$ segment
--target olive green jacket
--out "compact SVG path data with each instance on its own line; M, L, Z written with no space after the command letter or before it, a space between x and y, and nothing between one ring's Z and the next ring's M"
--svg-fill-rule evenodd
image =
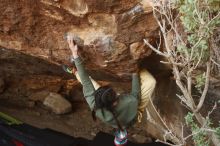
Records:
M132 90L130 94L122 96L119 98L119 102L115 108L115 111L117 118L122 126L125 128L132 125L135 121L137 116L137 112L138 108L140 88L139 76L136 74L132 74ZM79 57L74 60L74 61L83 87L83 93L87 102L92 110L93 110L95 104L94 93L95 90L91 81L83 65L83 63L80 57ZM104 122L110 125L115 128L117 128L117 124L113 117L112 113L107 110L103 109L102 113L101 109L97 109L96 112L96 116Z

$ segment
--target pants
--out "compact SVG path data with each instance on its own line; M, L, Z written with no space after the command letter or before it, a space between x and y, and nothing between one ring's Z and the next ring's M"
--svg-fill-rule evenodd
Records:
M144 110L146 109L151 97L152 97L152 95L154 91L156 85L156 81L154 77L146 70L142 70L141 69L139 77L140 76L141 92L141 97L140 102L138 106L138 122L141 122L141 118L142 120Z
M146 70L141 70L139 75L140 77L141 93L140 104L139 102L138 109L137 118L138 122L142 122L141 121L143 117L143 113L145 110L150 100L150 98L151 98L154 91L156 85L156 81L154 77ZM96 90L101 86L94 80L90 77L90 78L95 89ZM78 81L81 83L80 78L77 72L76 71L75 75Z

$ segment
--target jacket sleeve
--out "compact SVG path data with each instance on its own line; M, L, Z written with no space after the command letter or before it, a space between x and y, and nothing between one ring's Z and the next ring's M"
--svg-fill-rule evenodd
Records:
M94 108L95 102L94 95L95 89L83 65L83 63L80 57L79 57L75 59L74 60L76 66L77 70L77 71L81 80L81 81L83 88L83 93L86 100L89 105L90 109L92 110Z
M132 76L132 87L131 94L138 99L139 99L140 95L140 86L139 75L137 73L133 73Z

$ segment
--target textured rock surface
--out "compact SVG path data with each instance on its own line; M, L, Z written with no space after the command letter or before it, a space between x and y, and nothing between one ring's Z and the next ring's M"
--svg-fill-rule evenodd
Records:
M72 110L72 106L70 102L69 102L64 98L60 95L56 93L50 92L48 96L46 96L43 102L44 105L51 109L54 113L59 114L64 114L70 112Z
M71 75L64 74L59 64L70 62L68 60L70 53L67 44L64 39L64 33L69 32L74 33L84 40L85 46L80 53L92 77L101 80L111 80L120 81L128 79L127 75L136 70L139 63L145 68L149 69L154 75L158 82L159 76L169 80L162 80L158 85L154 103L163 117L181 137L182 132L180 126L185 112L176 97L175 83L170 83L169 77L163 75L169 72L165 66L159 63L162 58L152 53L150 49L144 46L142 39L147 37L153 44L157 38L157 31L158 27L153 17L152 11L149 0L0 0L0 72L0 76L3 76L7 87L0 97L14 99L18 98L22 105L25 99L42 100L46 99L39 96L47 96L40 91L53 92L70 96L76 96L75 90L81 90L81 87L73 88L78 83L73 80ZM155 138L163 138L163 132L159 126L156 126L151 123L147 123L146 128ZM205 101L210 110L219 95L219 85L215 88L214 96ZM213 115L215 118L215 124L218 124L219 118L219 109ZM123 91L128 91L130 83L125 86L121 86ZM206 107L202 107L204 112L208 111ZM83 99L74 99L76 102ZM34 106L30 101L30 107ZM3 88L0 87L0 93ZM74 128L74 123L71 123Z
M2 12L0 15L0 45L6 48L9 48L30 55L43 58L50 62L60 63L63 62L67 62L70 54L66 43L63 38L65 32L70 32L74 33L84 40L86 46L82 51L83 57L89 69L98 70L106 74L110 74L115 77L124 73L131 72L137 69L137 62L141 59L149 55L149 48L143 47L143 38L147 37L154 41L155 31L158 28L151 12L150 3L146 0L112 0L108 1L88 0L41 0L37 1L27 0L9 0L0 2L0 11ZM138 43L138 45L130 45L134 43ZM137 50L137 53L133 52Z
M0 94L4 91L5 87L5 83L3 78L0 78Z
M48 91L42 90L44 91L41 91L34 93L29 96L29 99L33 101L39 101L43 102L48 95L49 97L50 92Z

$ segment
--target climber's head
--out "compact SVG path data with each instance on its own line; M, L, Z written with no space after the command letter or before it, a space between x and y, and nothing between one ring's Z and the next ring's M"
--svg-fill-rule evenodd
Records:
M93 121L94 120L96 120L96 116L95 113L97 109L101 109L102 113L104 109L105 109L112 113L113 117L115 120L119 129L122 130L122 127L118 119L117 118L115 111L115 106L117 106L117 105L119 101L119 100L118 96L117 96L115 91L109 86L103 86L99 88L95 91L94 97L95 95L95 107L92 112Z
M94 95L95 97L95 104L97 109L102 108L100 109L105 108L108 110L112 110L113 107L117 105L118 99L117 95L116 97L116 92L109 86L103 86L99 88L95 91Z

